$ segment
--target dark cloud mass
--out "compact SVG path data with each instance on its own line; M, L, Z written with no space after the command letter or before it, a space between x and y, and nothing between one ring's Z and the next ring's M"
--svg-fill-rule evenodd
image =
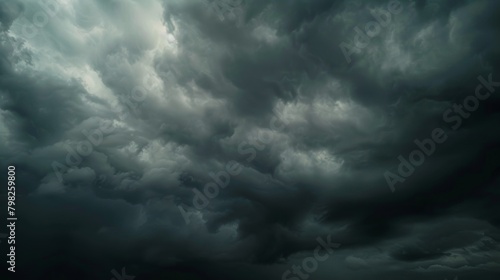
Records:
M136 279L461 279L497 279L500 274L500 109L500 1L490 0L377 0L371 1L295 0L0 0L0 158L2 186L7 185L7 166L16 166L16 273L7 270L8 239L1 239L2 279L121 279L122 268ZM317 266L306 274L293 272L292 265L304 266L313 257ZM341 245L331 251L322 245L327 240ZM1 205L7 205L7 186L0 193ZM316 248L321 248L326 260L318 261ZM0 216L4 222L8 212L3 207Z

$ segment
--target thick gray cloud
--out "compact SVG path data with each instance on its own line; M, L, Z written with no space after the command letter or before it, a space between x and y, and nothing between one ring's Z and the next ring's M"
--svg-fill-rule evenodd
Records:
M406 279L491 279L500 272L499 143L499 58L500 4L492 0L338 1L330 0L294 1L122 0L56 1L14 0L0 3L0 162L4 171L9 164L16 167L18 224L17 269L24 279L109 279L123 267L138 279L172 278L177 279L281 279L284 272L314 254L318 237L330 236L339 246L307 279L372 279L377 278ZM405 179L396 182L392 191L384 174L398 174L399 155L407 160L419 141L432 138L437 127L447 138ZM478 88L484 98L475 106L470 96L477 96ZM460 113L455 103L473 109ZM230 166L239 168L236 175L229 175ZM206 202L195 193L206 193ZM300 279L294 274L285 279Z

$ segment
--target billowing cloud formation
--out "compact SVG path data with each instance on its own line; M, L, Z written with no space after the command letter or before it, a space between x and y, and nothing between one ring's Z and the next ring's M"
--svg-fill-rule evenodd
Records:
M328 236L341 246L311 274L309 279L433 278L490 279L500 270L499 161L499 60L500 4L493 0L467 1L438 0L392 1L313 1L102 0L16 0L0 2L0 152L2 171L10 164L16 167L18 225L17 268L28 279L81 279L110 278L123 267L139 279L173 278L178 279L281 279L284 272L313 254L319 237Z

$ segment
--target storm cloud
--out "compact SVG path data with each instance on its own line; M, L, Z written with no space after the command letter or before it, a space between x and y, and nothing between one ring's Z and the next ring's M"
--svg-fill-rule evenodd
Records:
M8 166L16 166L17 274L25 279L111 279L124 268L138 279L304 279L295 273L283 278L283 273L313 255L319 239L328 237L340 245L310 274L308 279L493 279L500 271L500 135L498 131L500 96L500 2L492 0L337 1L333 0L288 1L278 0L12 0L0 2L0 161L3 179ZM436 128L444 141L433 141ZM1 200L7 202L7 190L1 190ZM416 161L414 150L425 157Z

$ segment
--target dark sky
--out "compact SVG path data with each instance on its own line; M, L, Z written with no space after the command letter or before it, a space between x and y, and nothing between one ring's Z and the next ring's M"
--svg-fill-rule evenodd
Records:
M371 1L299 0L1 0L0 5L0 159L2 186L7 184L7 165L16 167L16 274L7 272L5 239L0 244L3 279L112 279L124 269L136 279L339 279L416 279L498 279L500 272L500 0L375 0ZM318 239L339 244L337 249L320 251L329 257L307 274L287 273L294 265L303 266L321 244ZM1 187L1 220L5 221L7 190Z

